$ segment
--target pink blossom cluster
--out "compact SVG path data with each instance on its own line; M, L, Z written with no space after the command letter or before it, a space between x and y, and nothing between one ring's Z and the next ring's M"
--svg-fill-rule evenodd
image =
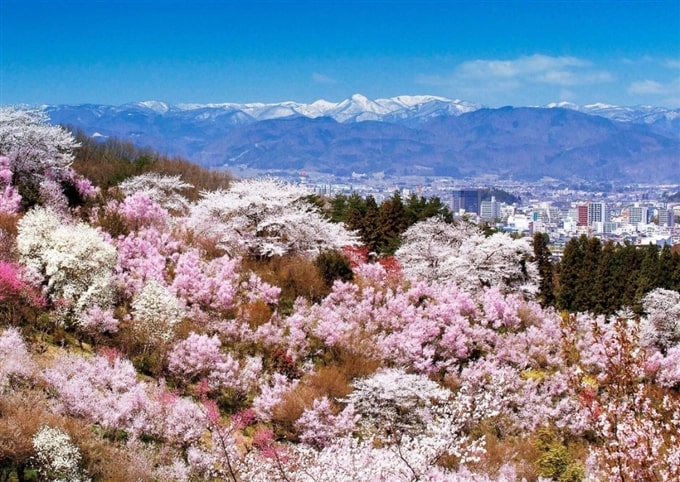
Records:
M140 193L135 193L125 198L120 202L114 200L109 202L105 209L105 211L118 213L125 221L129 229L134 230L153 227L159 229L163 229L167 224L170 217L168 211L159 204L150 199L144 192Z
M13 174L12 172L9 158L5 156L0 156L0 213L8 213L12 214L18 212L21 204L21 196L17 190L13 185Z
M206 379L210 390L216 390L224 388L233 388L247 393L257 382L262 369L261 360L253 357L240 362L221 350L222 344L216 335L210 336L191 332L187 338L175 344L168 357L168 367L170 372L184 383Z
M33 376L38 367L33 361L23 338L16 328L11 327L3 330L0 334L0 393L2 393L16 381L23 380L30 380Z

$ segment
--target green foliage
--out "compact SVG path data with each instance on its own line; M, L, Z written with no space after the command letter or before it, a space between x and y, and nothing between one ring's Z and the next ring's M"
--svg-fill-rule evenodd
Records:
M487 201L494 197L498 202L505 203L510 205L521 201L521 198L501 189L493 188L486 188L484 189L480 189L480 199L483 201Z
M558 308L572 312L590 311L596 314L612 315L624 306L632 307L637 312L641 311L640 301L648 292L659 287L680 291L680 253L668 247L660 250L657 245L649 245L640 247L627 243L621 246L610 241L602 245L598 238L588 238L583 235L569 241L565 247L562 259L558 267L558 280L555 300L555 304Z
M554 273L553 265L550 258L552 254L548 248L549 238L547 234L541 233L535 233L533 240L533 249L534 255L533 260L537 265L540 277L538 298L543 306L549 306L554 304L555 300L554 287L554 283L553 279Z
M401 235L411 226L417 222L422 221L434 216L439 216L448 222L452 222L453 216L447 206L437 197L427 198L413 195L404 201L398 191L395 194L378 205L374 197L369 195L365 199L355 193L349 196L340 194L330 200L327 214L333 222L344 222L349 229L357 231L362 242L369 251L383 255L391 255L401 246Z
M347 258L337 251L331 250L330 251L326 251L318 255L314 263L321 276L324 280L327 286L330 288L335 280L350 281L353 279L353 273L349 262Z
M536 462L539 476L560 482L579 482L583 480L585 476L585 470L582 464L573 460L572 455L569 449L552 430L546 429L542 429L538 431L538 437L534 445L540 454Z

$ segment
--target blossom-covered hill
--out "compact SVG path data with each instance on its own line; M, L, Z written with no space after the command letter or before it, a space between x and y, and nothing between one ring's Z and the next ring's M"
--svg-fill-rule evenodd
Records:
M406 229L396 256L374 259L345 225L331 222L300 187L268 179L223 182L217 190L206 187L220 181L194 171L190 178L166 173L178 166L141 157L124 161L111 159L122 179L98 173L99 187L73 169L74 137L35 112L0 110L0 480L141 480L320 481L673 480L680 477L680 398L680 292L657 288L642 296L640 313L625 308L608 317L556 311L539 303L541 263L530 243L497 233L486 237L476 226L451 223L436 215Z

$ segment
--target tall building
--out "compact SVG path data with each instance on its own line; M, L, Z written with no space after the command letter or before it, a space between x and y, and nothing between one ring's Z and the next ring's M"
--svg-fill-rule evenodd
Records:
M481 201L480 208L480 216L482 219L492 221L501 219L501 203L496 201L494 196L492 196L491 200Z
M581 204L577 206L577 226L587 226L589 218L588 214L588 204Z
M660 208L658 211L658 226L674 227L674 212L672 209Z
M468 213L480 214L481 194L479 190L453 190L453 209L454 213L458 213L462 210Z
M591 226L596 223L602 223L610 221L610 213L608 207L605 202L591 202L587 204L587 213L588 219L587 224Z
M644 206L630 206L629 209L629 224L637 224L642 223L647 224L649 221L649 212L648 207Z

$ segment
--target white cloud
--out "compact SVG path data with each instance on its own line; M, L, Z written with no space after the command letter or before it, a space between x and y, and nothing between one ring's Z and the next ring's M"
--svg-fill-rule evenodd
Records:
M665 66L671 69L680 69L680 59L671 59L664 62Z
M650 96L668 106L680 106L680 76L665 83L649 79L632 82L628 89L628 94Z
M516 79L522 83L531 82L536 82L557 85L579 85L608 82L613 80L613 75L606 71L591 70L591 62L578 58L566 56L562 57L555 57L537 54L510 60L475 60L461 63L454 73L454 78L483 80L492 79Z
M315 83L326 84L332 84L337 83L337 80L327 75L321 73L315 72L313 73L312 74L312 79Z
M632 83L627 91L632 94L656 94L660 95L665 93L667 91L665 86L657 81L651 80L645 80L641 81L637 81Z
M508 60L480 59L459 63L450 75L421 75L416 78L416 82L422 85L437 87L445 91L450 91L456 96L492 104L525 103L532 105L553 101L564 92L568 91L575 100L585 91L615 81L616 77L609 71L597 68L588 60L570 56L552 56L536 54Z

